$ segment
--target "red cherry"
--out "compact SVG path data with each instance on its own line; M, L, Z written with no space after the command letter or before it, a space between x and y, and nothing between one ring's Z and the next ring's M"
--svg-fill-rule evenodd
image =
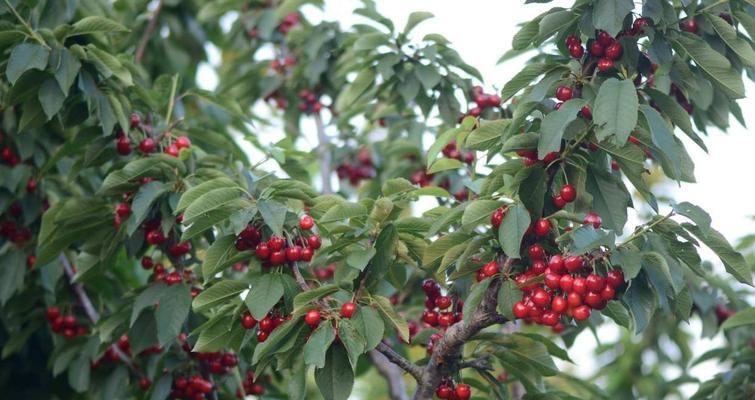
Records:
M139 150L144 154L148 154L154 152L156 148L156 144L154 140L153 139L148 137L148 138L143 139L139 144Z
M589 290L597 293L603 290L606 285L605 279L597 274L591 274L587 276L585 281L588 289Z
M547 267L546 266L545 262L541 260L535 260L537 261L533 261L529 271L530 271L531 274L536 275L540 275L544 273Z
M257 335L257 341L260 343L264 342L268 337L269 336L269 332L258 330Z
M564 102L571 99L573 95L573 91L571 87L565 86L559 86L555 92L556 96L557 99Z
M636 145L640 145L641 143L641 142L638 138L634 136L630 136L628 141Z
M179 150L182 149L191 147L191 141L188 137L184 136L178 136L175 141L175 145Z
M581 44L581 40L576 36L574 35L570 35L566 38L565 42L567 46L571 46L577 44Z
M623 48L621 44L617 42L616 42L606 47L605 52L605 57L612 60L616 60L620 58L623 52Z
M603 300L602 299L601 294L590 291L592 292L588 292L584 297L584 300L585 304L592 308L598 308Z
M301 253L300 260L302 261L309 262L312 260L313 256L314 253L312 249L308 247L301 249Z
M536 305L540 307L544 307L550 304L551 300L551 296L545 290L538 288L533 294L531 298L532 302Z
M584 305L580 305L580 306L574 308L572 314L575 320L579 321L583 321L589 318L590 314L590 310L588 306Z
M63 315L62 323L64 328L74 328L76 325L76 320L74 316L72 315L65 315L64 317Z
M549 311L542 314L542 324L548 326L554 326L559 322L560 316L557 312Z
M551 153L547 153L542 160L545 164L549 164L554 161L559 157L559 153L557 152L549 152Z
M451 306L452 302L451 298L447 296L440 296L435 299L435 306L442 310L445 309L449 308Z
M351 302L347 302L342 305L340 311L340 315L344 318L350 319L353 315L357 309L357 305L355 303Z
M580 115L584 118L590 120L592 119L592 114L590 109L589 106L586 105L582 107L580 111Z
M58 307L54 306L49 306L46 311L46 319L51 322L57 319L60 315L60 310Z
M141 125L141 119L139 114L135 112L133 112L130 117L130 126L131 128L135 128Z
M584 48L579 44L575 44L568 47L569 53L573 58L577 58L577 59L581 58L584 54Z
M149 378L143 377L139 379L139 386L142 391L147 391L150 387L152 383Z
M128 217L131 213L131 208L129 204L127 203L122 202L117 205L115 211L116 215L117 215L122 218L124 218Z
M624 276L621 270L616 269L608 272L606 280L607 281L607 285L615 289L619 287L624 284Z
M535 159L537 158L537 152L534 150L519 150L515 152L518 156L526 158Z
M568 306L567 301L564 297L559 296L555 296L557 297L554 297L551 303L551 308L554 312L558 313L562 313L566 310Z
M305 318L305 323L313 327L317 326L320 322L321 318L320 312L316 310L311 310L306 313Z
M436 396L441 399L450 399L454 393L452 388L446 385L445 385L438 387L436 390Z
M147 270L152 268L154 264L152 258L148 256L143 256L141 260L141 265L143 269Z
M492 225L494 229L498 229L500 226L502 222L504 217L504 213L503 209L500 208L496 210L491 214L491 218L490 220Z
M317 235L312 235L307 238L308 246L312 249L319 249L321 246L321 240L319 236Z
M551 257L548 262L548 267L552 272L556 274L560 274L564 272L565 265L564 262L564 258L560 254L556 254Z
M534 229L537 236L542 237L546 236L550 233L551 225L550 221L547 219L542 218L537 221L535 225L535 229Z
M583 260L581 256L570 256L565 259L564 264L567 270L568 271L573 273L579 271L583 266Z
M543 260L545 256L545 251L541 245L539 244L532 244L528 249L528 255L530 259L535 260Z
M681 22L679 25L681 29L687 32L695 34L699 31L699 26L695 19L694 18L690 18Z
M242 317L241 321L241 325L246 329L252 329L257 323L257 322L252 315L248 312L246 312Z
M602 223L602 220L598 214L594 212L590 212L585 215L584 220L583 219L584 224L590 224L596 229L600 228Z
M304 230L310 230L314 225L314 220L311 216L307 215L303 216L302 216L299 222L299 227Z
M234 367L239 364L238 363L238 357L233 353L224 353L222 357L221 362L225 367L229 367L230 368Z
M602 72L608 71L614 67L614 62L612 59L606 58L602 58L598 61L597 66L597 68Z
M579 294L573 292L568 294L566 299L569 307L577 307L583 304L582 301L582 296Z
M270 249L266 243L261 243L256 246L255 251L257 258L261 260L265 260L269 257L271 253Z
M153 229L155 230L152 230L147 233L146 240L150 245L154 245L158 246L164 244L167 239L166 238L162 232L162 231L158 229Z
M521 301L514 303L513 309L513 313L515 317L520 319L528 316L528 312L529 310L527 306L523 303Z
M38 185L37 181L33 178L29 178L31 179L28 179L26 185L26 189L28 193L34 193L36 190Z
M422 321L431 326L435 326L438 324L438 320L439 316L437 312L428 310L427 310L423 313L422 317Z
M604 301L608 301L614 299L616 295L616 292L614 288L610 286L606 286L600 293L601 296Z
M266 316L261 320L259 322L259 328L260 330L268 333L272 331L274 327L274 323L273 319L268 316Z
M469 385L465 384L458 384L455 389L455 393L458 399L461 400L468 400L471 396L471 390Z
M174 144L170 144L169 146L165 147L164 152L163 150L164 153L174 157L178 157L180 152L180 149Z
M165 278L165 283L169 286L180 283L182 281L181 274L176 271L169 273Z
M544 275L544 281L545 285L554 290L560 288L560 284L561 276L554 273L549 273Z
M563 104L563 102L559 102L555 104L553 108L557 111L558 109L559 111Z
M560 190L560 196L565 202L569 203L573 202L576 198L577 196L577 192L573 185L569 184L565 184Z
M290 262L296 262L300 260L301 256L301 252L302 248L299 246L294 246L286 249L286 259Z
M587 288L585 279L580 277L574 278L572 286L572 290L573 292L578 294L583 295L587 293Z
M594 57L602 57L604 54L605 47L595 40L590 46L590 55Z
M433 298L438 296L440 292L440 286L435 280L427 278L422 283L422 288L426 295Z
M598 34L597 38L597 42L604 46L608 46L613 43L615 39L607 32L605 31L600 31Z
M284 251L275 251L270 254L270 261L273 266L277 266L282 265L286 262L286 252Z
M640 17L642 18L638 18L633 22L632 29L638 33L641 29L642 27L647 26L651 23L650 19L648 18Z
M558 209L561 209L566 206L567 202L559 195L554 197L553 196L552 201L553 205Z
M278 251L282 249L285 244L285 243L284 239L274 235L273 234L268 241L268 245L272 251Z
M568 275L562 275L560 279L559 286L564 292L571 292L573 287L574 278L570 275L566 274Z
M116 141L116 146L117 152L121 155L125 156L130 154L131 152L130 142L128 138L124 136L120 136Z
M482 270L482 274L486 277L491 277L495 275L499 272L499 267L496 261L491 261L483 266Z

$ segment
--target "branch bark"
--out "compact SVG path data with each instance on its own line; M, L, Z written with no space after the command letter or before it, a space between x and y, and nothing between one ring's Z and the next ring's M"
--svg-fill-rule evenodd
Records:
M147 26L141 37L135 52L135 63L140 64L144 54L147 45L152 36L153 35L157 25L158 18L164 4L164 0L160 0L155 10L150 18Z
M383 355L390 361L395 364L402 369L412 375L418 382L421 378L423 373L422 368L413 363L406 359L402 356L394 351L391 347L382 342L377 345L375 349Z
M407 390L403 377L404 373L402 369L392 362L382 353L376 350L369 350L368 355L374 366L387 382L389 391L389 395L392 400L408 400Z
M317 129L318 139L319 144L318 149L320 165L320 170L322 186L322 194L332 194L333 192L330 182L332 173L331 169L332 157L329 147L329 139L325 132L325 127L321 115L318 113L314 113L314 117Z

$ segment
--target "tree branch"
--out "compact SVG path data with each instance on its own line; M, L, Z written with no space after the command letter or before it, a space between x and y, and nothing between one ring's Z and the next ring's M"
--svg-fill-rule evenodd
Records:
M96 325L101 318L99 313L95 308L91 300L86 293L82 284L73 282L75 273L70 262L63 252L59 256L59 262L63 265L65 273L68 279L69 284L74 292L78 300L92 324ZM134 365L130 357L117 346L110 346L112 350L131 371L135 375L140 377L143 375Z
M318 113L314 113L314 117L317 129L318 139L319 144L318 149L320 165L320 170L322 186L322 193L327 195L333 193L330 181L332 173L331 169L332 157L329 147L329 139L325 132L324 124L321 115Z
M369 350L368 355L374 365L380 374L384 377L387 382L389 391L389 395L392 400L409 400L403 376L404 372L397 365L393 363L383 354L376 350Z
M381 342L376 346L375 350L381 353L390 361L398 366L405 371L412 375L415 379L419 381L422 376L422 368L411 362L396 352L389 346Z
M141 63L146 47L156 28L158 18L164 4L164 0L160 0L148 23L148 24L139 41L135 54L135 63L137 64Z

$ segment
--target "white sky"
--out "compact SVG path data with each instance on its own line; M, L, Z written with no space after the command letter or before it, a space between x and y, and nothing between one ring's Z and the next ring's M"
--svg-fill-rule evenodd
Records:
M572 1L556 0L549 4L524 4L524 0L475 0L462 2L445 0L379 0L378 10L393 21L400 30L410 12L422 10L431 12L436 16L417 27L414 35L419 38L426 33L440 33L449 39L465 61L479 69L486 80L485 85L488 90L498 89L523 67L526 57L511 60L502 65L496 65L497 59L510 48L511 37L518 31L518 24L528 20L551 7L558 6L569 7ZM665 188L671 196L679 201L689 201L702 207L711 214L714 226L732 241L746 234L755 232L755 222L749 217L755 214L755 190L751 187L755 145L755 136L735 122L728 133L712 130L706 143L710 151L707 155L692 144L687 146L696 165L697 184L685 184L680 188L670 184ZM307 14L314 22L321 18L340 21L344 27L364 21L363 17L352 15L352 10L361 4L356 0L330 0L322 12L307 8ZM598 368L591 351L569 352L578 365L572 371L586 378ZM755 126L755 101L751 98L739 102L749 126ZM609 341L614 339L619 332L611 323L598 330L602 340ZM705 379L717 365L705 362L693 370L693 374ZM697 356L720 341L720 337L712 340L698 341L693 348ZM596 343L590 334L583 334L578 339L577 347L592 348ZM200 75L210 88L216 80L209 68L203 68ZM747 80L746 85L748 94L755 94L755 85ZM699 336L700 325L693 323L690 331ZM312 145L315 140L305 137L304 142ZM711 252L703 252L707 259L713 259ZM314 129L305 125L304 129L314 134ZM250 152L260 154L249 148Z

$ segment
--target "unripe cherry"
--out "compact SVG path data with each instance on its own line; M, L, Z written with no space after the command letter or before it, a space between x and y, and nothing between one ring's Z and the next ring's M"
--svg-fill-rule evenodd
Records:
M355 303L351 302L347 302L342 305L340 311L340 315L344 318L350 319L353 315L357 309L357 305Z

